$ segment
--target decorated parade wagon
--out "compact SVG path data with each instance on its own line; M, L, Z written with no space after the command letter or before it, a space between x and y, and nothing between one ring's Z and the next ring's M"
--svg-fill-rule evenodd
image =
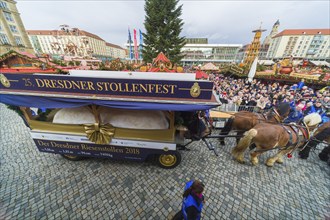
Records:
M30 130L31 135L39 151L43 152L59 154L70 160L77 160L87 157L94 157L142 161L153 157L162 168L173 168L181 162L181 155L177 148L178 144L184 142L184 136L179 132L183 128L176 123L177 112L190 112L209 109L218 105L212 94L213 83L208 81L195 81L195 74L186 73L136 72L71 70L68 75L50 74L1 74L0 93L1 102L15 109L20 113Z

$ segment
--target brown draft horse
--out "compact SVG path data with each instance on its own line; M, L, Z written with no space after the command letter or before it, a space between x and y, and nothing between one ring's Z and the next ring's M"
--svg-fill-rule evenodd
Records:
M314 133L310 140L303 150L299 152L299 157L302 159L306 159L310 156L309 155L311 149L315 149L318 144L322 142L323 143L327 143L327 145L319 154L319 158L324 161L326 161L330 159L330 121L323 124L319 127L317 129Z
M317 114L312 117L310 116L307 120L303 120L301 125L293 124L285 124L287 125L280 124L260 123L245 133L245 134L236 147L232 150L232 154L238 162L244 163L244 154L247 148L253 144L256 146L254 150L250 152L251 160L253 165L258 165L258 156L267 151L275 149L279 149L276 155L271 157L266 160L266 165L272 167L276 161L278 163L283 163L283 155L293 152L297 148L302 146L308 141L309 137L309 129L314 128L317 124L321 122L321 117Z
M286 102L281 102L278 106L274 107L267 113L266 114L250 112L246 111L241 111L236 113L230 118L229 118L224 127L221 131L220 135L228 135L230 131L235 130L237 131L237 134L238 138L236 139L237 143L244 132L249 130L251 129L256 125L263 122L274 123L280 123L289 115L290 111L290 104ZM226 137L221 137L220 139L219 137L220 144L224 145L224 138Z

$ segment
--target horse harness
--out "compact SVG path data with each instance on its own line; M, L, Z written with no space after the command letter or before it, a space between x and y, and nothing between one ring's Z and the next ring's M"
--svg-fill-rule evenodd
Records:
M296 124L292 123L293 124L282 125L281 123L281 127L289 134L289 140L284 149L288 149L289 147L293 146L293 150L292 151L296 149L299 145L301 142L307 142L309 139L309 132L307 128L308 127L297 126ZM296 135L297 139L294 143L293 141L293 133Z
M265 114L255 113L254 113L257 118L257 120L259 123L267 121L267 118Z
M285 125L281 124L280 125L289 135L289 140L285 147L280 147L278 146L271 149L261 149L253 151L255 152L264 152L277 149L282 150L286 150L290 148L292 146L294 146L291 152L295 150L296 148L300 146L299 143L301 143L303 140L306 144L307 143L310 137L310 135L307 126L306 127L295 125L297 124L291 123L293 124L289 124ZM296 142L293 142L293 137L292 133L294 133L297 137L297 138ZM253 150L255 148L250 148L250 150Z

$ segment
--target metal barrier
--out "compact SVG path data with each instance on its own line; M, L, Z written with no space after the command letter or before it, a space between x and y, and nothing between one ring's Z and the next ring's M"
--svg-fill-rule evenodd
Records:
M234 113L236 112L243 111L256 112L260 113L260 108L255 106L250 106L231 104L222 104L222 105L216 108L212 109L214 111ZM225 116L221 117L214 117L212 118L212 122L213 128L218 129L222 129L225 125L226 122L230 116Z
M214 110L224 112L236 112L243 111L256 112L260 112L260 108L256 106L239 105L233 104L222 104L222 105L214 109Z
M259 113L260 112L260 108L256 106L249 106L242 105L238 106L238 111L244 111L255 112Z

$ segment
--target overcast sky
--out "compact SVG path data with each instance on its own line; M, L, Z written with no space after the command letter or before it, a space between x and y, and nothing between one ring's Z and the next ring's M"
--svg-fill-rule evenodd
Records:
M248 1L242 1L232 0L228 1L216 0L180 0L179 3L183 5L183 11L182 18L184 22L182 36L189 37L209 38L209 43L224 44L230 43L235 44L246 44L252 41L253 35L252 30L259 28L262 21L262 28L268 30L263 34L263 38L268 35L274 23L279 19L280 23L279 31L286 29L330 28L330 4L328 0L314 1L309 0L291 1L293 0L279 1L275 0L271 1L262 0ZM145 13L143 0L103 0L99 1L75 0L17 0L17 6L26 29L29 30L58 30L60 25L65 24L90 32L97 35L108 42L123 46L127 40L128 36L128 26L131 29L140 29L144 32L144 24Z

